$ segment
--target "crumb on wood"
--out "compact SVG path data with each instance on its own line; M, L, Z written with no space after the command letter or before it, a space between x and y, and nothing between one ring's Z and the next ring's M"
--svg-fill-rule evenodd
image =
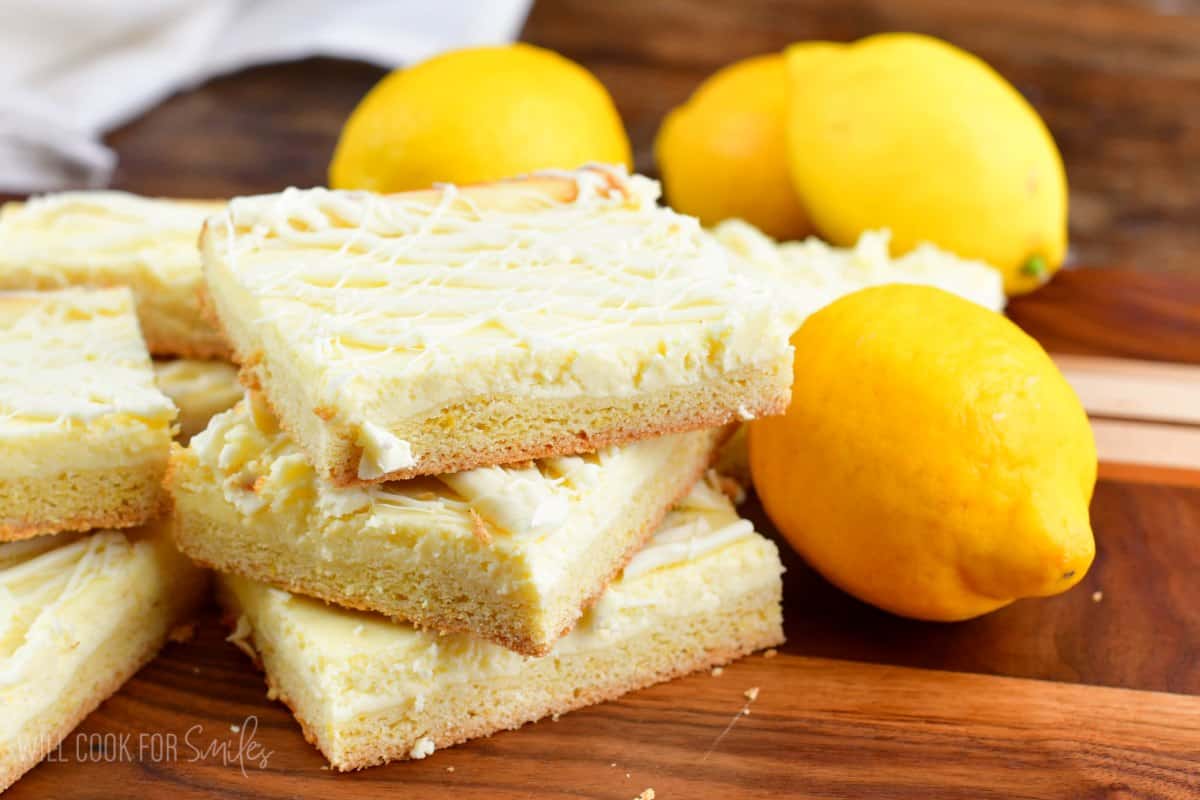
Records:
M454 766L448 766L447 765L446 770L448 773L452 773L456 770Z
M711 674L714 677L720 677L724 673L724 668L719 666L712 669Z
M768 659L776 657L778 655L778 651L774 648L770 648L763 653L763 657Z
M172 628L168 634L168 641L175 643L184 643L190 641L194 638L196 627L195 622L190 622L177 625ZM198 667L194 671L199 672Z
M744 692L744 696L746 697L748 701L753 702L758 698L759 694L759 687L755 686L757 687L752 687Z
M1098 590L1092 593L1092 601L1097 604L1103 600L1103 591Z
M468 508L468 513L472 523L472 530L476 538L485 546L491 546L491 536L482 518L474 508Z
M634 800L655 800L656 794L653 788L647 788L640 793Z

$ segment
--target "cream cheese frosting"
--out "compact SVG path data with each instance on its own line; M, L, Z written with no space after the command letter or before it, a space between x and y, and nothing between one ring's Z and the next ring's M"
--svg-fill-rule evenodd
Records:
M27 722L53 704L62 686L130 613L146 613L137 603L144 601L140 590L129 590L128 585L138 581L155 581L148 573L156 568L153 545L120 532L102 531L86 535L61 534L0 545L0 709L0 745L18 740Z
M89 641L103 639L104 630L89 630L84 621L62 616L80 592L87 591L99 577L112 574L126 563L132 545L121 533L107 532L85 537L73 534L44 537L27 542L0 544L0 692L13 687L39 673L56 655L73 650Z
M552 591L563 577L572 556L605 530L629 503L628 491L670 464L684 438L708 439L710 432L677 434L576 456L549 458L520 465L486 467L457 473L356 487L338 487L314 469L257 395L251 393L235 408L213 418L206 430L192 439L188 450L221 488L224 498L244 516L281 515L301 520L318 535L323 525L353 520L358 536L392 537L402 530L429 540L434 553L447 548L466 549L490 562L496 583L521 575L539 591ZM501 571L500 564L521 562L522 568ZM480 525L488 542L480 546Z
M374 479L388 473L416 465L410 444L402 440L376 424L366 421L361 427L359 444L363 447L358 470L358 477L367 480Z
M744 269L765 285L772 287L785 299L785 313L791 325L796 328L807 316L840 297L871 286L893 283L921 284L939 288L996 311L1002 311L1006 302L1002 277L996 269L982 262L960 258L931 244L924 244L904 255L894 258L889 257L890 232L884 230L864 232L854 248L836 248L813 237L799 242L778 243L749 224L738 220L720 223L714 230L715 238L744 260Z
M219 361L188 359L174 359L153 362L156 384L177 406L192 405L212 406L223 405L222 410L230 407L242 397L243 391L238 381L236 368L231 364Z
M116 191L62 192L33 198L21 203L6 204L0 211L0 267L7 264L23 267L31 263L47 264L95 273L134 266L166 280L180 275L199 276L200 262L196 242L205 218L224 207L218 202L159 200Z
M692 384L736 370L790 362L788 331L775 312L773 294L734 267L735 258L692 219L658 205L658 183L614 169L597 167L553 176L558 194L539 179L465 191L448 185L429 192L383 196L360 192L288 189L281 194L233 199L227 212L210 221L203 243L210 288L225 301L217 304L283 351L298 380L313 393L314 403L354 430L368 454L359 465L359 476L375 475L420 456L389 436L407 418L459 400L495 392L542 398L572 398L584 395L629 397L639 392Z
M125 289L95 290L66 290L42 293L20 292L0 293L0 440L27 435L38 428L71 430L84 425L95 429L134 422L155 429L168 428L176 413L172 403L156 386L150 361L134 315L132 295Z
M221 580L235 593L257 636L268 636L306 663L321 692L340 697L334 714L337 721L409 701L419 712L424 696L457 683L517 674L528 658L465 634L439 635L369 614L340 609L241 578L222 575ZM702 482L667 518L645 547L571 633L560 639L546 659L610 646L615 642L677 617L717 610L722 597L776 581L782 570L775 546L753 531L752 524L739 519L726 498L711 484Z

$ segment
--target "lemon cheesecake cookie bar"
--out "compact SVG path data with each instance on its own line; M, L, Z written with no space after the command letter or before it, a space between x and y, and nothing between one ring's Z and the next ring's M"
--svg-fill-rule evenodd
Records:
M812 236L806 240L779 243L750 224L739 220L728 220L713 228L714 237L741 260L740 267L761 284L786 299L782 306L792 328L798 327L807 316L841 297L871 286L900 283L933 286L995 311L1003 311L1006 302L1001 272L982 261L961 258L928 242L894 259L889 253L890 234L886 229L864 232L853 247L834 247Z
M201 314L198 294L202 280L197 242L205 218L224 208L224 202L187 201L147 198L116 191L65 192L6 204L0 210L0 289L49 289L71 286L107 287L128 285L135 294L139 319L149 349L153 354L211 358L226 355L229 349L217 331Z
M0 791L4 790L57 746L83 719L155 655L175 628L189 621L204 595L204 574L176 550L161 522L125 531L100 531L89 534L67 533L0 545L0 594L4 608L0 636Z
M558 641L548 656L530 659L467 635L440 636L377 616L335 608L239 577L219 576L219 594L237 624L232 639L260 661L274 694L291 707L309 739L337 770L354 770L396 759L423 758L438 749L616 697L633 690L722 663L782 641L780 563L776 547L735 514L727 499L711 485L701 483L669 516L608 591L570 634Z
M0 542L60 531L138 525L157 514L165 497L161 486L168 458L175 407L156 387L151 362L140 334L129 289L0 293Z
M466 631L524 653L542 654L569 629L649 535L673 503L686 493L707 467L720 432L711 430L677 434L586 454L361 487L337 487L315 471L262 403L253 397L213 419L207 429L173 454L169 481L178 520L177 537L182 550L203 564L346 606L374 611L441 631Z
M262 389L287 429L322 472L341 485L459 471L479 466L591 451L603 446L783 411L791 390L790 331L775 312L773 296L732 268L730 254L693 220L657 205L658 184L617 170L593 168L486 185L390 195L317 189L235 199L225 213L209 220L200 243L212 306L242 365L244 382Z
M176 406L179 412L176 439L185 443L193 436L203 430L213 416L232 407L243 396L244 391L237 379L237 369L229 363L215 360L174 359L154 361L156 384Z

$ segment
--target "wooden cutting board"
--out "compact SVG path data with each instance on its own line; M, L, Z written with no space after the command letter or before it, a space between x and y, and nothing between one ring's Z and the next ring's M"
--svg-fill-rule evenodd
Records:
M786 550L785 615L788 642L773 658L755 654L715 675L705 673L632 694L620 700L435 753L431 758L344 775L329 771L282 706L267 700L264 681L241 653L225 642L214 612L203 619L193 642L173 645L87 720L56 754L11 788L6 799L62 797L277 798L302 797L633 798L652 787L657 798L898 797L941 798L1200 797L1200 482L1180 470L1167 473L1126 465L1118 480L1101 479L1091 508L1099 555L1083 583L1061 597L1022 602L972 622L944 626L899 619L859 603L828 585ZM1200 280L1109 270L1065 272L1039 293L1012 303L1011 316L1056 352L1200 363ZM765 532L770 526L752 500L746 511Z

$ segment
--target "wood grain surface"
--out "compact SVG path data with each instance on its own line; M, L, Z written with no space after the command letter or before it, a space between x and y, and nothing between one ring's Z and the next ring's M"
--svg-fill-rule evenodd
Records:
M265 702L262 680L210 625L193 644L173 646L67 740L57 763L42 763L9 791L12 798L168 797L177 799L314 797L393 798L632 798L651 787L659 800L706 798L838 797L843 798L1185 798L1200 792L1196 763L1200 698L810 658L802 655L750 656L715 677L705 673L639 692L620 700L436 753L428 759L346 774L333 773L303 740L283 706ZM147 731L177 740L176 758L154 763ZM122 748L135 755L140 745L148 756L141 762L122 756ZM757 686L757 700L748 704L744 692Z
M982 798L1200 797L1200 489L1166 485L1149 469L1134 467L1098 484L1091 510L1098 546L1097 562L1079 587L1060 597L1022 602L972 622L944 626L899 619L857 602L825 583L786 549L785 614L788 642L775 658L750 657L715 677L704 674L636 693L624 699L437 753L430 759L341 776L329 772L281 705L267 701L262 679L208 615L193 642L171 646L69 737L54 761L38 766L5 795L12 798L569 797L632 798L653 787L659 800L711 797ZM987 57L1039 106L1062 145L1072 183L1072 237L1079 262L1124 267L1065 271L1045 288L1012 304L1011 317L1054 351L1200 364L1200 281L1195 254L1200 248L1200 10L1189 2L959 3L943 0L819 2L578 1L537 3L525 38L558 49L592 67L611 88L635 141L639 169L653 171L649 147L662 114L720 64L804 37L847 39L884 29L922 30L945 36ZM182 94L110 137L121 156L117 186L152 194L214 197L320 183L343 117L381 72L362 65L316 60L257 69ZM761 693L744 716L744 691L756 685ZM770 526L753 503L747 512L764 531Z

